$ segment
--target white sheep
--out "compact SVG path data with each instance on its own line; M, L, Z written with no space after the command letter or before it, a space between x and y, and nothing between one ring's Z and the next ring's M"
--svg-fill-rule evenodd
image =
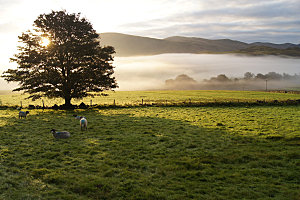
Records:
M28 113L29 115L29 111L23 112L25 111L20 111L19 114L19 119L24 117L25 119Z
M80 120L80 124L81 130L85 130L83 129L87 130L87 119L84 117L83 116Z
M65 131L58 132L54 129L52 129L51 132L56 139L65 139L70 137L71 136L69 132Z
M83 116L79 116L75 114L73 116L76 118L74 119L78 119L78 120L82 118L86 118Z

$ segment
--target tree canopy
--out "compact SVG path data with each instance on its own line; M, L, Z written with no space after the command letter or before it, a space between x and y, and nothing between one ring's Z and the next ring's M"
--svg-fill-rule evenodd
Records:
M19 39L22 45L18 46L18 53L10 60L18 64L17 69L8 69L2 76L7 82L14 81L19 82L19 87L13 91L23 91L30 94L29 98L36 99L43 97L60 97L65 99L65 105L70 107L72 98L81 98L94 95L94 92L100 92L118 87L115 79L113 76L114 71L113 62L113 55L115 52L114 48L110 46L100 47L99 35L93 28L91 23L86 19L75 13L71 14L64 11L53 11L48 14L41 14L34 22L33 29L21 34Z

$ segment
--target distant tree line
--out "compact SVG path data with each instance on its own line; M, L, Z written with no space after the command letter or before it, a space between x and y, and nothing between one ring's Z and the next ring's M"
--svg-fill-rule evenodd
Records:
M185 74L180 74L182 75L178 75L175 79L169 79L165 81L165 84L167 85L178 84L176 83L183 84L181 83L186 84L191 84L189 85L197 84L197 81Z
M179 75L174 79L169 79L165 81L165 88L169 89L186 90L195 89L216 90L214 89L221 90L221 89L228 90L261 90L266 88L265 80L272 81L268 85L268 89L285 89L287 88L292 89L299 88L300 74L296 74L292 75L285 73L281 74L274 72L269 72L265 74L260 73L256 74L250 72L246 72L243 77L238 78L234 77L230 78L224 74L220 74L215 77L211 77L210 79L205 79L199 82L195 80L187 75L183 74Z
M205 79L204 81L207 82L227 82L245 80L247 81L252 80L293 80L300 79L300 74L296 74L292 75L285 73L282 74L274 72L269 72L266 74L259 73L255 75L255 74L250 72L246 72L243 78L230 78L225 75L226 74L221 74L215 77L212 77L208 80Z

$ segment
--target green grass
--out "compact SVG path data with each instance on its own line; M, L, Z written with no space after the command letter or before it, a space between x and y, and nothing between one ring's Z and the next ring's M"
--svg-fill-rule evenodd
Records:
M194 103L203 102L256 102L257 100L264 101L271 101L276 100L280 101L293 100L300 99L300 94L282 93L265 92L251 91L218 91L214 90L209 91L194 90L190 91L129 91L106 92L109 96L97 96L94 98L86 98L79 100L73 100L72 103L77 105L83 102L88 105L90 105L92 99L92 104L113 105L114 99L117 106L118 105L136 105L141 104L143 98L143 103L158 103L169 104L181 102L192 102ZM45 98L38 100L34 101L26 99L27 95L22 95L19 93L14 93L12 94L0 95L0 101L1 105L14 106L20 106L22 100L22 107L30 105L28 104L42 106L42 101L44 101L45 106L52 106L55 104L60 105L65 103L62 99L51 99Z
M17 119L18 111L10 109L0 111L0 199L152 199L277 199L298 200L300 196L300 106L261 106L246 108L208 107L194 108L185 107L150 107L103 109L66 111L40 110L31 110L27 119ZM51 128L71 131L72 137L66 140L55 140L50 133ZM79 121L71 117L74 113L88 117L88 131L80 132ZM151 92L143 92L143 94L151 94ZM174 96L179 96L174 91Z

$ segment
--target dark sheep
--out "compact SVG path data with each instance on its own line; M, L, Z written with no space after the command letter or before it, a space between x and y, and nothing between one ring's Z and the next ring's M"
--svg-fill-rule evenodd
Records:
M69 132L65 131L63 131L59 132L54 129L52 129L51 132L56 139L65 139L70 137L71 136Z

